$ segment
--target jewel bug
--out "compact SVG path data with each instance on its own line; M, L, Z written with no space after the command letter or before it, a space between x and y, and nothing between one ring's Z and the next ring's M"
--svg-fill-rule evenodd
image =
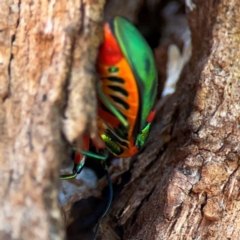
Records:
M105 216L112 202L112 186L109 174L106 168L106 160L110 152L112 156L121 157L130 157L137 153L144 145L149 134L151 123L154 117L155 113L154 107L157 93L157 87L158 81L157 76L157 72L152 51L145 40L138 31L127 19L118 16L104 24L104 39L103 43L100 47L97 62L97 71L99 78L97 89L98 103L98 120L97 118L98 132L106 147L103 153L98 152L94 153L88 151L90 138L85 137L84 142L84 150L80 154L75 151L73 173L68 175L62 175L60 179L68 179L76 177L84 167L85 157L90 157L98 159L102 162L109 187L109 198L107 206L104 212L98 222L95 238L97 234L100 220Z

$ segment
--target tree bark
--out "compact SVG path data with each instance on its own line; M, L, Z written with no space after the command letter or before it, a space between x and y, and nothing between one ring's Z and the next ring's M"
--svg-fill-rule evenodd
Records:
M109 226L121 225L123 229L123 239L236 239L240 239L239 216L239 142L240 138L239 115L240 101L239 97L240 53L239 49L240 9L240 1L212 0L207 1L197 0L193 2L187 1L187 15L192 37L192 56L182 73L174 93L166 96L160 100L157 116L146 148L138 157L131 172L131 179L113 205L108 218L103 224L102 233L106 239L118 239L105 237L111 235L111 231L106 232Z
M59 168L60 164L67 156L67 141L63 139L62 131L69 142L76 141L76 145L80 148L82 135L86 133L95 138L96 134L96 118L95 75L94 69L98 47L100 43L102 34L102 16L104 0L92 1L76 1L72 0L60 1L10 1L1 1L0 6L0 94L1 98L0 107L0 177L1 181L0 190L0 239L55 239L64 239L64 228L58 204Z
M174 93L164 96L157 105L157 115L145 149L137 158L131 170L131 180L115 200L108 215L101 224L100 235L106 239L239 239L239 144L239 97L240 53L239 49L240 5L239 0L195 0L194 3L186 0L187 15L192 37L192 57L182 72ZM104 1L34 1L30 2L26 1L5 1L0 3L0 94L1 98L0 109L0 177L1 181L0 190L0 239L64 239L64 228L58 205L57 195L60 162L68 158L68 143L74 143L80 150L82 137L85 132L96 140L95 60L102 33L101 23ZM122 230L115 233L116 225L121 226ZM134 11L139 12L139 6L133 5ZM135 14L132 18L137 22ZM115 178L119 177L115 172Z

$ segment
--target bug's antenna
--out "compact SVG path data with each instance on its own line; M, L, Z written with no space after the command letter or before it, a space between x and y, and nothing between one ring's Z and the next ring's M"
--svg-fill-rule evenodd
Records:
M108 202L105 210L101 217L100 217L96 226L95 232L94 234L94 238L92 239L96 240L97 238L98 233L100 224L102 219L104 218L108 211L111 205L113 197L113 191L112 182L109 174L108 171L107 171L105 166L103 166L105 175L107 180L109 189L109 193Z

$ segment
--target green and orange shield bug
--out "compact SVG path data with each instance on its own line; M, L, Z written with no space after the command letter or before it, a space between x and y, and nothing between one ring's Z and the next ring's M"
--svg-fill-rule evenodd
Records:
M108 203L104 212L98 221L97 227L95 231L95 238L96 238L100 221L106 214L111 204L113 192L111 180L106 168L106 160L111 152L112 156L121 157L131 157L141 149L145 143L148 137L152 121L155 115L154 107L157 93L157 84L158 86L157 72L152 51L145 40L134 26L126 19L122 17L116 17L104 25L104 41L100 48L97 63L97 71L99 78L97 89L98 99L98 132L103 141L101 145L106 146L102 153L98 152L89 152L89 138L85 136L84 143L85 149L80 153L75 152L73 173L68 175L62 175L60 179L67 179L74 178L83 169L85 161L85 157L89 157L99 159L102 163L109 186L109 194ZM97 145L95 149L100 149Z
M111 21L104 24L104 42L100 48L97 64L97 69L100 79L98 94L99 99L98 122L99 133L106 145L108 150L114 155L120 157L130 157L140 150L144 144L148 136L151 124L155 114L154 108L157 92L157 86L158 82L154 59L152 51L145 40L138 31L127 19L120 17L116 17ZM113 107L115 108L115 113L110 109Z

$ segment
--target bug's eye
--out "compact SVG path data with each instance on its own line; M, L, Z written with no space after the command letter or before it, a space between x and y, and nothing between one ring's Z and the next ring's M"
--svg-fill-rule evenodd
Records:
M111 67L107 70L111 73L115 73L119 71L119 68L115 67Z

